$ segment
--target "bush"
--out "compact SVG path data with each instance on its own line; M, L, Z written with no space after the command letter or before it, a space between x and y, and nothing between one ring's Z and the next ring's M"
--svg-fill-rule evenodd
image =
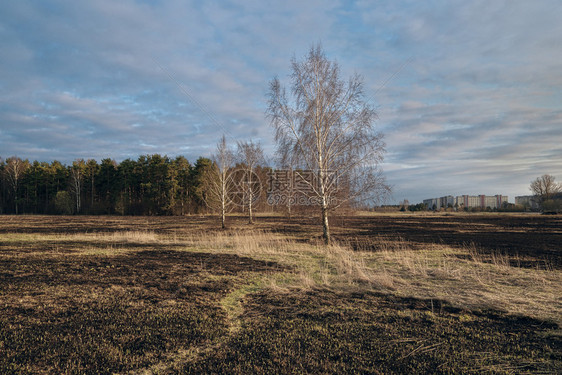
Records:
M69 215L73 213L74 209L73 201L70 195L67 191L60 191L56 193L55 202L55 209L58 214Z
M542 204L542 209L543 213L548 213L553 214L558 213L562 213L562 200L558 199L552 199L550 200L545 200Z

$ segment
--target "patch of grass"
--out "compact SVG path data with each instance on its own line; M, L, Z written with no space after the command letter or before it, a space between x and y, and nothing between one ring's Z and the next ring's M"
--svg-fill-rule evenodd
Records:
M372 273L383 272L393 281L393 292L399 295L426 298L443 299L458 307L468 309L495 309L515 314L554 321L558 324L562 324L562 302L559 297L562 286L562 273L548 267L544 269L536 269L511 266L514 262L506 255L492 255L489 260L474 256L474 247L454 248L444 245L426 246L426 250L416 250L409 248L407 243L399 242L396 249L387 248L368 257L367 263Z

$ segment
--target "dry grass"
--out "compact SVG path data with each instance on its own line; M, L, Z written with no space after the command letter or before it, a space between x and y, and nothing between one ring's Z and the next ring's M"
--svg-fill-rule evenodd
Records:
M562 286L562 274L551 268L539 269L516 267L517 260L503 254L494 254L484 257L472 245L464 248L454 248L443 245L426 245L424 250L409 249L407 244L401 242L396 245L397 249L389 248L373 255L369 263L372 273L383 272L394 280L394 292L401 295L422 298L433 298L446 300L455 306L468 309L495 309L513 314L523 315L562 323L562 302L559 297Z
M410 297L445 300L457 307L469 309L495 309L509 313L562 322L562 303L559 297L562 286L562 273L551 269L539 269L516 267L517 260L502 254L482 255L474 245L458 248L436 244L425 244L422 249L402 239L392 240L381 238L370 239L369 248L374 250L357 249L357 243L336 243L330 246L294 241L280 234L259 230L238 230L184 234L172 233L161 234L144 230L107 233L50 234L8 234L3 236L3 242L17 245L23 248L34 246L38 252L42 251L41 244L73 250L88 255L110 255L133 251L136 246L149 245L161 248L169 247L178 250L229 253L261 260L277 262L289 267L292 271L262 276L258 279L249 280L248 286L242 287L243 291L236 291L226 303L234 316L239 315L239 302L247 292L268 288L284 291L294 287L306 289L322 286L337 288L367 288Z
M562 304L558 294L562 287L562 273L550 268L540 269L516 267L517 259L501 254L481 255L473 245L459 248L436 244L426 245L421 249L403 240L374 239L371 243L379 251L353 250L350 243L338 243L328 246L290 241L281 235L258 231L254 232L225 232L192 236L181 242L190 247L222 252L229 252L262 260L275 261L293 268L293 272L271 276L260 285L281 289L290 288L310 288L320 286L366 288L419 298L445 300L457 307L469 309L493 309L558 322L562 321Z

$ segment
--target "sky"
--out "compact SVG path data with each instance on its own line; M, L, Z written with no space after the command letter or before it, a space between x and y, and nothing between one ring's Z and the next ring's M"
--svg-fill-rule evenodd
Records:
M171 157L183 155L193 164L199 156L210 157L223 133L233 146L238 141L258 141L272 158L275 146L272 127L266 115L268 83L275 77L290 86L291 59L301 60L312 46L321 42L328 59L338 61L344 78L357 73L363 77L366 98L379 112L375 127L385 135L386 155L381 167L394 192L389 204L408 199L410 203L446 195L507 194L511 203L517 195L528 195L530 182L545 173L562 179L562 3L558 0L393 1L293 0L276 1L112 0L22 0L1 2L0 9L0 157L18 156L23 159L69 163L77 159L137 159L140 155L157 153Z

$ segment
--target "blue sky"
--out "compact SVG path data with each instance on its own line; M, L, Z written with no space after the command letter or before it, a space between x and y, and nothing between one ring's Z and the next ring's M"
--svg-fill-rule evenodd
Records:
M210 155L223 132L231 143L250 139L261 142L267 153L274 151L273 133L265 115L267 84L276 75L287 85L291 57L301 58L314 43L321 42L329 58L338 61L345 77L357 72L364 77L366 93L378 111L377 127L386 135L387 151L383 166L388 182L395 188L390 204L406 198L415 203L433 196L469 194L505 194L512 202L515 195L527 195L530 181L547 172L562 180L562 1L339 1L335 0L237 1L131 1L17 0L0 4L0 157L17 156L31 160L72 162L76 158L112 158L119 161L145 154L185 155L190 161Z

